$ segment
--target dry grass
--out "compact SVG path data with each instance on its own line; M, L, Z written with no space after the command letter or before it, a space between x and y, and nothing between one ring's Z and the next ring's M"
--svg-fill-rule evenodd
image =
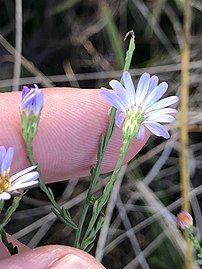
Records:
M3 24L0 38L1 48L1 65L0 88L4 91L11 90L12 86L35 83L40 83L44 86L54 85L59 86L98 87L108 82L112 78L120 78L121 71L119 65L114 59L121 59L120 48L125 45L122 40L127 31L134 28L136 34L137 46L133 64L130 71L135 80L144 71L157 74L161 80L167 80L170 86L169 94L179 94L179 87L185 85L180 82L181 60L181 50L183 46L183 24L182 20L183 2L178 0L134 1L106 1L109 5L113 27L107 27L107 22L97 1L68 1L53 1L51 6L49 1L34 2L33 7L30 1L23 7L22 34L22 56L18 53L20 49L20 26L15 24L14 15L15 7L3 0L3 10L9 14L9 19ZM170 141L165 141L152 137L145 148L127 167L114 188L113 194L106 211L106 221L94 252L108 269L159 268L182 268L182 260L184 249L184 241L175 224L175 217L180 209L182 202L179 178L180 169L179 158L182 151L182 147L179 141L180 134L178 130L180 125L183 134L186 120L169 126L172 135ZM192 34L189 40L191 45L190 52L190 65L186 69L190 76L190 86L189 95L182 93L182 99L189 97L189 107L186 99L187 124L186 133L189 137L189 145L185 140L189 154L189 164L183 170L190 178L189 196L193 215L195 219L197 236L202 238L202 228L201 199L202 195L201 174L202 161L201 157L202 145L200 140L202 119L201 101L201 75L202 71L201 48L202 36L200 32L201 20L201 1L192 1L193 16L192 21ZM73 239L73 233L62 224L56 221L54 214L50 213L50 205L38 194L38 190L33 190L25 196L22 206L13 216L14 229L12 224L8 226L8 230L24 242L33 247L49 243L71 244ZM62 204L69 209L76 219L86 194L87 185L86 181L73 179L66 183L58 184L56 193ZM120 34L118 46L114 47L112 43L118 32ZM111 39L109 37L114 25L118 28ZM107 178L98 185L98 193L106 182ZM11 43L16 28L16 45ZM38 11L41 4L39 18L33 11ZM51 66L49 59L56 64ZM35 22L37 17L41 23ZM19 77L20 65L22 69ZM14 72L12 68L17 65ZM21 2L16 0L16 4ZM187 182L183 183L188 186Z

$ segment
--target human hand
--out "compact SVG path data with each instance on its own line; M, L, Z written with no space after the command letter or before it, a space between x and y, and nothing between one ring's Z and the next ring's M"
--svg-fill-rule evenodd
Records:
M108 120L108 111L109 107L101 97L98 90L63 88L55 88L53 89L44 89L45 95L45 105L42 113L37 136L33 142L35 159L39 163L43 175L47 183L61 180L89 175L90 170L90 166L96 164L96 156L100 135L106 131ZM20 249L21 254L0 261L0 269L7 268L65 268L64 267L48 267L53 261L64 257L63 261L66 261L69 266L65 265L66 268L74 268L70 261L76 259L72 254L83 260L83 265L75 265L79 268L104 268L89 255L79 250L64 246L47 246L27 251L27 247L21 246ZM0 103L0 112L1 131L0 138L1 144L6 147L13 146L15 150L12 172L12 174L28 166L26 155L24 142L21 136L19 108L21 95L18 91L17 93L2 93ZM113 170L118 157L121 144L121 130L116 127L113 136L105 155L103 165L103 173ZM146 142L149 136L149 132L147 132L144 141L133 140L125 162L129 161L134 155L136 155ZM0 258L5 258L8 254L2 244ZM84 265L87 261L90 265Z
M71 247L58 245L51 245L47 246L41 247L35 249L26 251L16 255L0 260L0 269L12 269L16 268L21 269L80 269L104 269L104 267L94 258L86 252Z

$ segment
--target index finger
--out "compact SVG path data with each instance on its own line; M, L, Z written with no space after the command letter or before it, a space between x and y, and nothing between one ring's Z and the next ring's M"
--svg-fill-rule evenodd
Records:
M51 182L68 178L85 176L89 175L91 165L95 165L98 146L101 134L106 132L108 121L108 115L109 105L101 98L99 90L67 88L54 88L50 89L44 89L45 97L45 102L40 121L38 133L33 143L35 159L40 166L41 170L46 182ZM25 145L21 136L20 125L19 105L21 100L21 95L18 91L17 93L2 93L0 104L1 109L0 118L2 129L0 136L1 144L7 146L13 146L15 150L14 162L12 171L15 172L29 165L26 158ZM121 130L116 127L111 141L106 151L103 164L103 173L112 171L117 160L122 140ZM134 140L125 161L129 160L139 152L149 137L148 131L143 141Z

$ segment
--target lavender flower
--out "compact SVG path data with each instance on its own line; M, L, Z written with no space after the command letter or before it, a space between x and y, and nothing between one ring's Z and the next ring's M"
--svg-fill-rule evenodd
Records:
M179 227L183 230L191 228L193 225L193 221L192 217L186 210L182 210L177 216L177 222Z
M39 175L37 171L33 171L38 166L32 166L19 172L14 175L10 177L10 169L13 158L14 150L11 146L7 151L4 146L0 146L0 200L7 200L11 198L11 193L16 193L21 189L28 188L26 187L32 186L38 183L38 181Z
M113 91L105 88L101 88L101 95L113 106L117 109L115 120L116 125L123 130L123 135L124 139L129 139L136 138L142 140L144 137L146 127L148 129L157 136L161 136L167 139L170 137L168 132L164 126L159 123L170 123L175 121L175 118L171 114L176 113L178 110L167 107L175 103L180 99L176 96L172 96L159 100L168 89L168 84L165 82L159 83L158 77L154 75L150 77L151 74L145 73L140 77L136 91L129 72L125 71L122 78L124 86L119 82L115 80L111 80L109 84L112 87Z
M24 139L26 143L30 145L32 141L36 135L38 127L41 111L43 107L44 101L44 94L42 90L38 88L39 87L35 84L34 83L34 88L29 88L26 86L23 87L22 94L22 101L20 105L21 118L21 122L22 134Z
M44 94L41 89L40 90L36 84L34 84L34 88L29 88L26 86L23 87L22 94L22 103L21 101L20 109L21 113L25 112L27 117L32 113L36 116L38 116L40 113L42 109L44 102Z

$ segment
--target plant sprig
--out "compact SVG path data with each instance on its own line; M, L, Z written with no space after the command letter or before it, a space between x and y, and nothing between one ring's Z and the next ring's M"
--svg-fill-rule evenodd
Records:
M48 187L46 187L46 186L40 176L39 182L39 186L42 191L46 194L53 207L52 208L52 212L64 223L68 226L74 229L77 229L77 225L73 222L72 218L68 210L63 206L61 207L55 200L54 194L53 194L52 190Z
M99 225L99 219L98 219L102 211L102 210L108 201L114 184L123 163L125 157L128 151L128 150L131 140L126 140L128 141L124 141L120 151L119 159L118 160L113 173L109 181L106 185L104 189L103 193L99 199L94 203L93 208L93 212L92 217L90 221L82 242L83 249L84 251L88 247L87 243L85 246L84 242L88 241L92 236L92 231L96 231L97 234L98 230L94 227L102 227L102 225Z
M194 233L193 235L193 230L190 228L184 230L185 234L188 234L188 236L193 245L193 246L197 253L197 257L196 261L198 264L202 265L202 248L196 236L195 235Z
M17 246L15 246L11 243L13 242L9 242L7 236L7 235L4 229L2 229L0 233L2 240L3 243L7 248L11 256L12 255L18 254L18 250Z
M17 209L22 198L25 192L21 192L20 195L19 195L15 197L14 198L11 205L7 210L3 219L0 224L0 233L2 240L3 243L6 247L11 255L17 254L18 253L18 249L16 245L15 247L11 242L8 241L6 233L4 229L5 226L10 222L12 215L16 210ZM4 206L4 200L0 201L0 213L1 213Z
M24 194L24 192L21 192L23 193L19 193L21 194L13 198L13 201L11 205L7 210L5 214L4 218L0 224L0 234L2 230L5 227L11 219L12 215L16 210L17 209L22 198Z
M56 201L54 195L51 189L45 185L44 181L43 181L39 167L38 165L37 167L40 176L39 179L39 185L40 189L44 192L51 203L52 205L51 211L64 223L68 226L74 229L77 229L77 225L73 222L72 218L68 210L62 206L62 208ZM28 144L26 144L28 159L31 165L35 165L36 163L34 159L32 143L31 142Z
M110 112L110 116L108 128L105 135L102 133L98 149L97 162L95 168L91 168L91 180L86 199L83 206L79 221L74 244L75 247L84 249L88 252L87 246L88 248L91 241L91 238L95 238L98 231L102 226L100 222L96 225L95 223L99 216L101 212L100 208L104 206L106 203L106 201L103 202L104 197L100 201L96 201L93 207L92 217L89 224L90 227L87 230L81 243L80 242L83 225L92 200L95 187L97 184L99 177L101 173L103 159L104 157L104 153L108 145L112 135L114 129L116 109L112 107ZM131 31L126 35L126 39L129 34L131 34L131 36L128 51L127 49L125 60L124 71L129 70L134 50L135 50L135 40L134 33L135 32ZM96 228L92 228L95 225Z

